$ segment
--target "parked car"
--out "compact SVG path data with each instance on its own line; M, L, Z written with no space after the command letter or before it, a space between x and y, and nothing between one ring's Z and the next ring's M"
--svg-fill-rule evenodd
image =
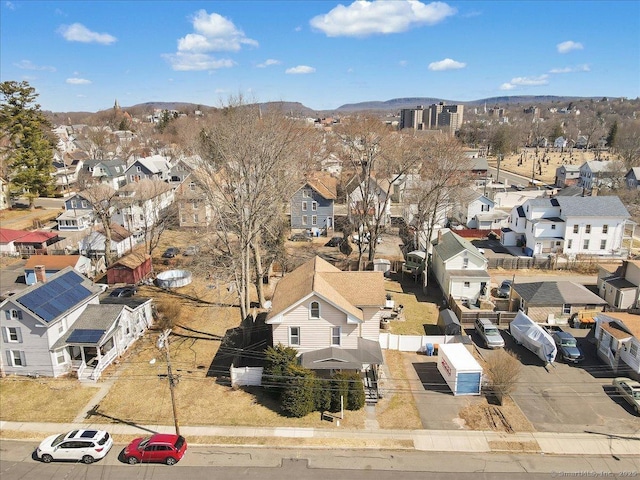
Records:
M124 450L124 458L126 462L132 465L141 462L165 463L168 465L173 465L179 461L184 455L187 449L187 443L184 437L173 434L155 434L148 437L142 437L134 439Z
M337 247L341 245L341 244L344 240L344 238L339 236L333 236L325 245L325 246L332 247Z
M585 359L580 349L578 348L576 339L569 332L561 331L556 331L552 333L552 337L555 343L559 354L564 361L570 363L577 363Z
M110 435L106 431L98 430L88 430L80 429L66 433L50 436L41 442L37 449L36 454L39 459L45 463L49 463L54 460L66 460L81 461L86 464L90 464L105 457L113 445L113 441Z
M290 238L291 241L296 242L301 242L299 241L306 242L311 242L312 238L306 233L295 233L297 234L293 234Z
M162 255L163 258L173 258L177 256L181 250L177 247L168 247Z
M483 341L486 347L491 349L498 348L503 348L505 344L504 340L501 335L499 329L489 319L483 318L477 318L474 323L476 331Z
M632 406L636 414L640 413L640 382L624 377L618 377L613 380L612 384L615 388L617 393Z
M186 256L194 256L198 254L199 252L199 248L196 246L189 246L183 251L183 255Z
M496 294L497 298L509 298L512 284L512 280L504 280L498 288Z
M137 288L134 286L127 286L123 287L119 287L114 289L109 295L109 297L130 297L134 296L137 292Z

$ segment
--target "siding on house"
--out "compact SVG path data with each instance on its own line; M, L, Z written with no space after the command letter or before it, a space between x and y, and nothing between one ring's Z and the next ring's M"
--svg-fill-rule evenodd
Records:
M334 210L334 200L322 197L319 193L309 186L305 185L294 194L291 201L291 228L296 229L324 228L327 224L329 217L333 222ZM314 210L314 201L316 206L316 210ZM306 202L306 210L303 206Z

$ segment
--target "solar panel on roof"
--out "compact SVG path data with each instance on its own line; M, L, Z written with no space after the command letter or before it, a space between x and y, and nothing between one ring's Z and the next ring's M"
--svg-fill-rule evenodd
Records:
M98 342L104 333L104 330L86 329L75 329L71 334L67 340L67 343L75 343L94 344Z
M83 300L92 295L90 291L81 284L85 279L74 271L70 271L57 278L51 280L41 285L37 288L21 297L16 301L35 313L48 323Z

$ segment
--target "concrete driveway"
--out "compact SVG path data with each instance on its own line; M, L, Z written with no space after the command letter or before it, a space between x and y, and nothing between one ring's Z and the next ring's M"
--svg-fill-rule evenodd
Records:
M582 432L589 431L603 433L637 433L640 429L640 420L625 402L616 398L611 382L616 375L597 358L595 346L586 336L590 331L566 328L578 339L578 344L585 355L585 360L576 366L566 364L559 360L546 369L538 357L523 346L516 344L506 330L502 331L506 349L513 351L518 355L523 365L521 376L516 389L512 397L525 415L538 431L549 432ZM480 347L480 352L487 356L494 352ZM472 334L473 341L478 345L478 339Z

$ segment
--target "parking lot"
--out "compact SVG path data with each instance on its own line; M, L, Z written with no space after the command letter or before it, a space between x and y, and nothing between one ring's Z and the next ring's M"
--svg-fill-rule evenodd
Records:
M585 360L574 367L559 360L546 368L538 357L521 345L516 345L506 329L501 331L505 342L505 348L516 353L524 365L515 391L511 396L537 431L557 432L637 433L640 426L640 421L626 402L616 397L611 381L616 375L597 357L595 345L591 341L590 330L582 329L567 329L578 339L578 345L585 355ZM478 350L484 357L493 354L491 350L479 347ZM468 330L475 344L479 345L480 341L472 330Z

